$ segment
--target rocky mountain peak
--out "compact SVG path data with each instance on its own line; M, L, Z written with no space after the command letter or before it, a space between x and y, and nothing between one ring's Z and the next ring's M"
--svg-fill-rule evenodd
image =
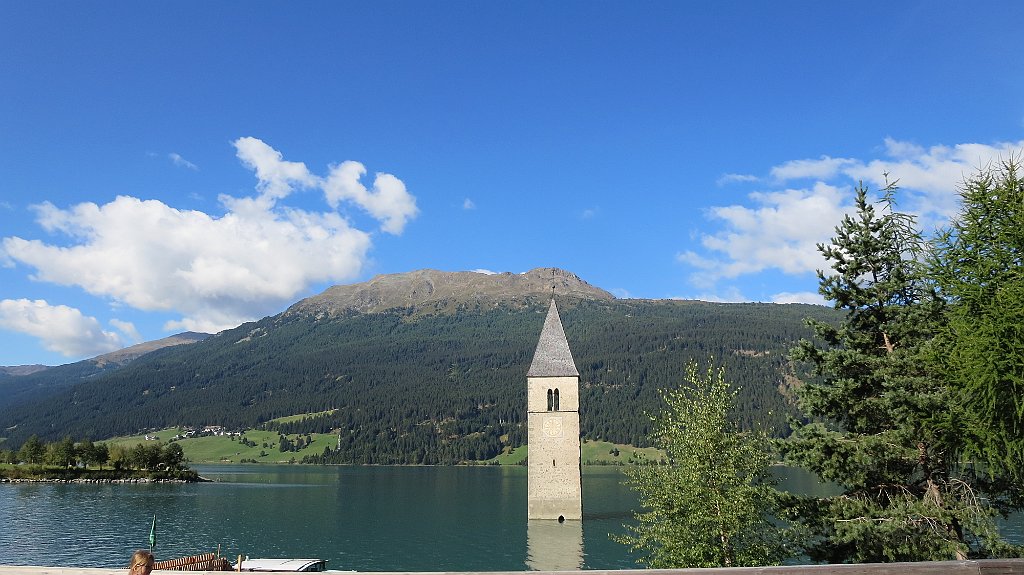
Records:
M460 309L484 309L501 305L521 306L546 301L551 297L553 287L556 298L567 298L611 301L615 296L589 284L571 272L556 268L537 268L524 273L447 272L428 269L396 274L379 275L366 282L355 284L334 286L315 296L302 300L289 308L285 314L311 314L319 316L329 316L350 313L375 313L395 309L403 309L426 313L452 311Z

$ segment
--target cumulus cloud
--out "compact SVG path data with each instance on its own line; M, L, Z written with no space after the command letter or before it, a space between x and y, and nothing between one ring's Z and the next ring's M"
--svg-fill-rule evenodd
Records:
M334 208L343 200L351 200L382 222L381 230L393 234L401 234L407 221L418 214L415 198L407 192L403 182L392 175L384 173L375 174L372 190L367 189L360 181L366 173L366 169L360 162L348 161L332 167L328 176L322 185L328 202Z
M925 232L944 222L957 210L959 185L979 168L1021 152L1024 141L989 144L970 143L926 148L912 143L889 138L884 141L883 157L868 159L823 157L789 161L770 169L772 182L785 189L759 191L748 195L745 203L711 207L706 213L709 220L717 225L717 230L697 236L698 247L679 252L677 260L693 268L691 282L700 289L713 289L718 281L775 269L789 275L805 274L827 266L815 245L828 241L844 214L852 212L853 187L860 181L876 189L883 187L888 181L899 180L898 209L916 215ZM774 300L821 303L820 297L813 294L778 294Z
M302 163L285 161L280 153L256 138L242 138L234 142L240 161L255 172L257 195L249 197L220 196L225 213L218 215L174 208L160 201L121 196L103 205L87 202L64 209L47 202L34 207L38 224L46 231L69 238L63 245L11 236L0 241L0 252L16 263L32 267L35 280L82 288L89 293L140 310L181 314L165 328L216 332L274 312L316 282L351 280L359 274L371 245L370 233L356 228L336 210L309 211L283 205L282 201L296 189L321 186L326 182L310 173ZM376 211L383 214L384 225L394 231L406 222L382 207L391 199L407 196L405 206L414 201L398 178L380 173ZM128 339L136 338L126 324L120 326ZM407 208L403 217L412 217Z
M697 287L708 289L721 279L756 273L773 268L793 275L819 269L823 261L816 249L816 244L827 238L849 206L843 203L848 190L819 182L812 189L791 189L779 192L758 192L748 195L751 206L737 205L714 207L709 210L710 219L721 224L722 229L714 233L702 235L699 241L707 256L691 250L678 254L677 259L697 269L691 278Z
M317 179L309 172L304 163L285 161L282 154L257 138L249 137L243 137L234 142L237 157L248 167L254 170L258 181L257 189L261 191L264 199L275 200L287 197L293 190L293 186L304 188L317 186Z
M92 356L113 351L124 347L121 339L116 333L103 330L100 324L95 318L83 315L80 310L62 305L52 305L44 300L12 299L0 300L0 328L30 335L40 339L48 350L62 354L68 357L79 357Z
M472 210L476 209L476 205L474 201L469 198L465 198L463 202L462 206L464 210Z
M996 143L992 145L973 143L958 144L953 146L938 145L927 148L889 138L885 140L885 157L856 163L845 167L843 173L852 179L862 180L878 187L884 186L885 173L891 179L896 179L901 189L907 191L907 200L900 208L918 214L927 222L944 221L957 212L958 203L957 190L962 181L980 169L1019 153L1024 149L1024 141Z
M884 157L871 159L832 158L825 156L818 160L795 160L771 169L772 176L781 181L808 178L826 181L838 178L864 182L878 188L884 187L888 181L897 180L906 201L900 208L923 217L927 220L945 219L954 214L957 208L957 188L966 177L1002 158L1008 158L1024 149L1024 140L991 144L967 143L950 146L938 145L928 148L909 142L886 138L883 145Z

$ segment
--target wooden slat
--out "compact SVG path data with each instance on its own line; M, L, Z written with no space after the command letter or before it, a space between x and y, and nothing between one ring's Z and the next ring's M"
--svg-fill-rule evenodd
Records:
M219 557L213 552L204 554L156 562L153 570L203 571L218 571L231 570L230 563L225 559Z

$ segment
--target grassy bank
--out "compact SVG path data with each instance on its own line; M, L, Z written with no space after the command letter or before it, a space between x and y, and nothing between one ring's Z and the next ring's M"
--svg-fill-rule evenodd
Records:
M217 435L172 439L185 433L182 428L168 428L143 435L115 438L105 441L109 444L129 447L149 440L164 443L172 440L182 447L186 457L192 463L206 464L213 463L298 463L305 455L321 454L326 446L335 447L337 440L337 434L303 434L286 436L288 442L295 444L300 437L309 439L309 443L294 451L280 451L279 435L276 431L248 430L240 436ZM601 441L585 441L582 445L582 461L584 465L627 465L645 462L659 462L665 455L655 448L641 448ZM527 445L510 449L494 458L476 463L507 465L520 465L525 461L527 454Z
M183 428L168 428L141 435L113 438L105 442L109 444L131 446L148 441L158 441L162 443L173 441L180 445L187 459L192 463L240 463L244 462L267 463L281 463L300 462L305 455L319 454L323 452L324 447L337 445L337 434L293 434L285 436L292 445L302 439L305 446L294 451L280 451L280 435L275 431L253 430L246 431L239 436L231 435L208 435L175 439L175 435L182 436L186 433Z

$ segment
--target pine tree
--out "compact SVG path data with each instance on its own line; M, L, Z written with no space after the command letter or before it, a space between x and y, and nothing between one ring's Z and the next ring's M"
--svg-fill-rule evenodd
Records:
M866 189L860 185L856 191L856 214L844 217L829 245L818 245L834 273L819 272L820 292L847 316L838 326L811 321L819 342L802 341L790 356L810 367L811 378L798 390L799 404L807 418L782 446L787 462L805 467L843 490L838 496L806 500L798 513L815 537L806 552L814 560L832 562L871 562L960 559L1010 553L1010 548L1000 537L993 519L1003 501L1000 492L955 458L949 423L952 401L948 388L924 359L943 320L944 304L925 279L920 263L925 245L912 217L893 210L894 185L885 187L880 213L869 200Z
M724 378L724 369L709 367L705 374L698 373L696 363L689 363L685 379L693 385L663 391L664 408L653 419L652 442L666 451L671 463L665 466L643 465L626 469L629 484L638 492L644 512L636 514L637 525L625 526L633 533L615 537L617 541L645 554L640 561L652 568L747 566L777 564L794 552L792 531L778 526L769 519L781 495L774 487L768 470L772 458L769 440L763 432L741 432L728 417L737 393Z

